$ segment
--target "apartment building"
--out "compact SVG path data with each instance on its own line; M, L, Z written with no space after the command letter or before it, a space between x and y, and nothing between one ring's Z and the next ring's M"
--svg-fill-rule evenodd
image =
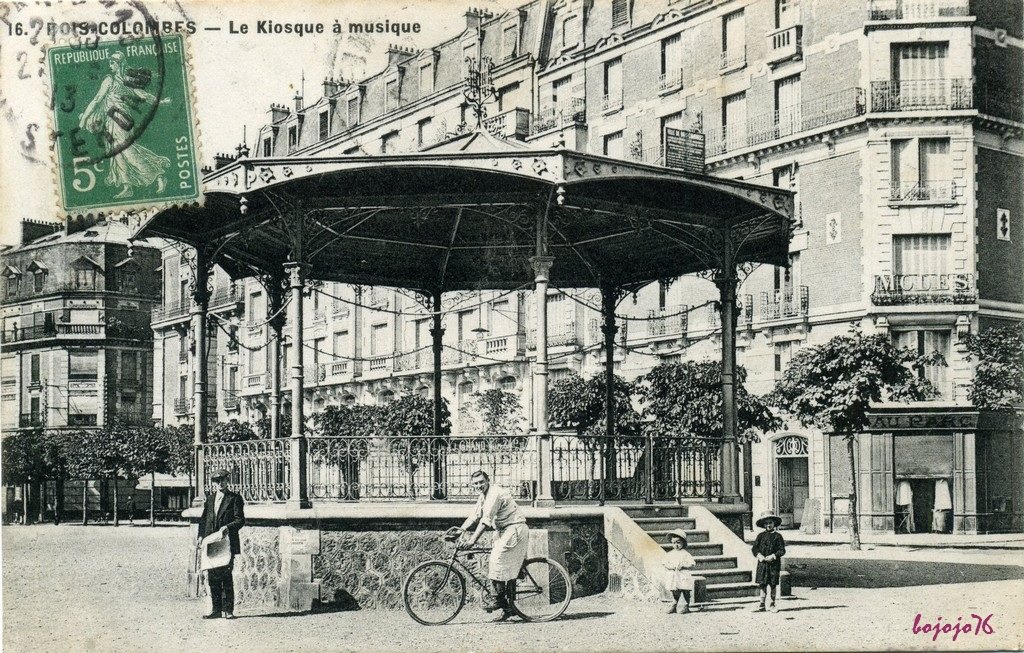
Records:
M540 147L556 145L660 166L667 164L666 127L703 133L707 173L789 188L797 192L797 221L788 266L742 270L738 343L750 390L767 393L797 349L858 328L889 334L899 345L941 353L949 365L924 371L942 394L937 400L909 406L878 405L871 429L858 437L859 514L864 529L968 532L1024 529L1024 438L1019 429L973 410L965 395L973 373L960 341L965 334L1024 318L1024 247L1019 233L1024 205L1024 35L1019 1L875 0L856 4L831 0L709 0L662 2L539 0L500 15L471 9L461 35L422 50L390 48L386 69L363 80L325 79L321 98L272 105L254 146L239 152L252 157L388 154L426 149L477 126L464 80L488 63L492 85L482 127L497 137ZM331 403L373 403L430 388L429 320L418 299L393 289L310 284L306 310L306 401L314 412ZM530 416L531 296L490 292L445 298L444 392L461 433L476 429L469 406L474 392L497 387L519 393ZM777 509L789 527L843 528L851 482L843 439L792 424L744 450L744 486L754 510ZM276 359L267 281L229 279L220 271L215 277L209 378L218 419L256 420L269 410L270 370L297 345L284 340ZM621 303L616 371L632 379L664 361L717 359L720 342L715 286L707 279L686 277L651 285ZM154 413L164 421L188 419L192 394L184 303L190 273L176 248L164 251L164 304L155 314L157 394ZM573 370L589 377L603 366L597 293L550 291L548 301L552 380ZM908 487L912 495L913 529L895 508Z
M130 425L150 425L153 401L151 312L160 302L159 249L144 241L128 243L132 225L125 219L82 218L65 224L23 220L21 243L0 253L3 283L0 377L0 426L6 434L21 429L99 429L115 418ZM64 486L70 502L81 499L81 484L69 483ZM102 494L96 486L90 499L98 510Z

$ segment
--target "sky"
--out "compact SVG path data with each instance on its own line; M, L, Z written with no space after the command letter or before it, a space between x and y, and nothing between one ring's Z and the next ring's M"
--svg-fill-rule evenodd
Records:
M52 220L60 217L56 190L53 154L48 142L52 128L44 48L74 37L47 34L46 24L91 21L115 22L119 12L131 12L133 20L145 12L159 20L193 20L198 30L185 38L191 57L199 135L201 166L210 163L215 152L232 153L242 139L243 125L252 148L258 128L267 122L267 110L272 102L290 106L305 77L305 98L309 104L320 96L325 76L357 79L384 69L389 44L420 49L455 36L465 29L464 13L470 6L488 9L497 14L525 0L337 0L333 1L295 0L288 2L233 0L165 0L141 2L85 0L73 3L67 0L51 4L0 5L0 158L0 244L16 243L21 218ZM419 23L419 34L350 36L347 29L349 21ZM325 34L257 34L257 20L286 24L323 23ZM248 34L230 33L231 22L238 29L248 24ZM341 23L343 34L331 33L335 19Z

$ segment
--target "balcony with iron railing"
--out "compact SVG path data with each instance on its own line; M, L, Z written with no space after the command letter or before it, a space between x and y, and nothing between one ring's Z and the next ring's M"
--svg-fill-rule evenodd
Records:
M174 399L173 405L175 414L182 415L190 413L192 409L192 399L188 397L180 397Z
M614 94L606 94L601 97L601 111L605 114L620 111L623 107L623 97L621 92Z
M151 312L151 319L154 323L183 317L189 315L191 304L191 299L183 299L181 300L154 307Z
M904 182L893 180L890 184L889 204L914 203L954 203L957 198L957 186L955 181L949 180L939 180Z
M659 76L659 93L667 93L681 89L683 85L683 70L681 69L670 70L663 73Z
M55 337L56 335L56 326L52 324L48 325L35 325L22 327L14 325L0 332L0 340L4 343L9 343Z
M535 118L531 127L531 135L534 135L573 125L581 125L586 124L586 103L584 98L573 98L567 101L543 108Z
M1019 88L1015 90L1007 86L976 81L974 85L975 104L980 114L1024 123L1024 90Z
M571 346L579 344L579 335L575 318L570 320L553 321L549 322L548 342L548 346Z
M465 339L451 343L446 343L442 351L442 365L446 366L469 363L475 360L478 354L478 340L474 339Z
M796 288L783 291L761 292L761 319L765 321L771 321L792 319L806 317L809 310L809 292L807 286L800 286Z
M769 32L766 37L768 50L767 62L771 65L798 58L802 56L802 25L794 25Z
M871 81L871 111L876 112L922 111L937 110L965 110L973 108L973 98L972 79L953 78L947 79L893 80Z
M649 311L646 324L647 336L653 338L668 336L685 336L688 325L688 305L671 305L661 309L653 309Z
M404 372L419 371L427 370L432 368L433 354L432 349L428 348L422 348L414 351L401 353L396 358L395 370Z
M733 49L722 51L720 61L720 69L724 72L741 68L746 65L746 58L747 54L745 45Z
M811 99L793 107L755 115L748 120L747 124L745 145L755 145L790 136L794 134L815 129L865 114L867 108L863 88L853 87Z
M498 138L523 140L530 134L531 111L521 108L514 108L487 118L483 121L483 125L486 130Z
M645 148L635 147L631 147L627 153L626 157L630 160L653 165L664 165L665 161L664 156L664 148L661 144Z
M969 0L869 0L868 19L872 21L880 21L901 20L916 21L940 18L956 18L970 15Z

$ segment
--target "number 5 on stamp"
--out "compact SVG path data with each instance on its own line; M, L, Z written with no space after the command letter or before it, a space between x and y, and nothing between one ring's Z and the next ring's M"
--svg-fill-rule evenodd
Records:
M137 207L145 208L197 201L200 195L191 89L183 36L177 34L101 43L94 47L57 46L47 52L53 113L60 202L66 211Z

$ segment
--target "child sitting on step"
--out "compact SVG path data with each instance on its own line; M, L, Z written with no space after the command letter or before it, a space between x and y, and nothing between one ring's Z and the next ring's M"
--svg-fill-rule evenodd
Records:
M767 596L770 589L770 602L768 610L772 612L777 612L776 601L776 592L780 581L781 569L781 558L785 553L785 542L781 534L776 531L782 520L770 511L765 511L756 522L757 527L766 529L758 534L752 547L752 553L756 556L758 563L755 580L760 589L760 605L755 609L756 613L765 611L765 604Z
M693 577L687 570L695 567L695 562L690 553L685 550L687 545L687 537L685 531L681 529L676 529L669 533L670 544L674 547L667 552L664 564L667 570L666 587L672 594L672 606L667 610L669 614L677 613L684 614L690 612L691 595L694 585Z

